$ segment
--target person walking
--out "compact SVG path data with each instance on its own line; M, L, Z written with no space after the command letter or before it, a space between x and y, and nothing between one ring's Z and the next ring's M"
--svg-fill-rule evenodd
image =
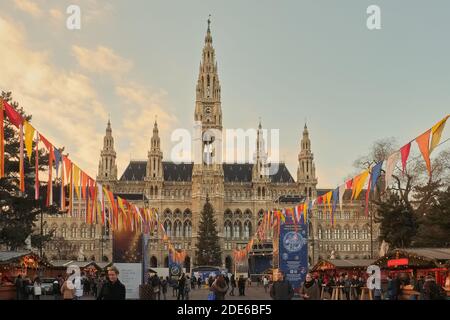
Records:
M300 292L300 296L305 300L320 300L320 291L317 282L313 279L312 275L308 273L306 276L305 280L301 287Z
M161 276L162 281L161 279L161 287L164 301L165 300L167 300L167 291L169 282L169 278L170 277L166 276L166 279L162 279L162 277Z
M36 277L36 278L33 284L33 288L34 300L40 300L40 298L42 294L42 285L41 281L39 277Z
M102 286L101 291L97 299L98 300L125 300L126 296L126 289L124 285L120 281L118 278L119 273L118 269L114 266L108 268L108 279L104 285Z
M225 297L228 290L228 286L223 275L221 273L216 279L212 285L210 289L210 290L214 292L215 296L215 300L225 300Z
M156 272L152 277L151 280L151 284L153 292L153 296L155 297L155 300L160 300L161 296L161 290L160 279L157 274Z
M23 296L23 286L24 282L21 274L19 274L15 281L16 295L16 300L22 300Z
M61 298L61 290L60 285L58 279L55 279L52 284L52 291L54 296L54 300L60 300Z
M268 289L269 289L269 281L267 277L265 275L263 278L263 284L265 293L267 293Z
M185 291L185 300L189 300L189 295L191 288L191 281L189 277L190 276L186 276L184 291Z
M202 279L199 275L198 281L197 279L198 289L202 288L201 287L202 281Z
M81 299L83 295L83 291L82 278L78 276L76 278L75 276L74 283L73 281L75 288L75 300L81 300Z
M271 296L273 300L290 300L292 299L294 295L294 291L290 282L286 280L284 274L280 271L277 278L280 279L273 283L272 287L270 291L270 296Z
M234 296L235 295L234 292L236 285L235 275L233 274L232 274L230 279L230 283L231 287L230 296Z
M423 288L424 295L423 293L424 300L445 300L446 298L446 293L443 288L439 286L436 282L434 277L432 275L428 275L425 279L425 282Z
M73 284L71 280L70 281L68 276L67 279L66 279L61 287L60 291L64 300L73 300L75 295L75 289Z
M195 290L195 289L197 282L197 277L196 279L195 275L193 275L191 281L191 289L194 290Z
M185 274L183 273L178 281L178 291L177 300L184 300L185 296L185 285L186 281Z
M246 282L242 275L241 274L238 280L238 286L239 292L239 296L245 296L245 284Z

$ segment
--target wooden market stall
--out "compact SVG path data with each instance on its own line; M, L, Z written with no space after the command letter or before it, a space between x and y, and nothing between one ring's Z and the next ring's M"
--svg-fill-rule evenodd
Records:
M351 276L354 274L360 275L361 273L365 273L365 271L369 265L373 264L375 260L367 259L344 259L346 260L338 259L330 259L326 260L321 258L316 264L310 271L313 273L324 273L329 275L334 274L346 273Z
M449 276L450 248L409 248L407 249L395 249L390 251L385 255L377 260L374 264L379 266L382 271L382 278L385 279L389 274L398 276L401 282L402 294L401 299L408 299L413 295L419 296L419 293L413 290L413 282L418 280L422 276L433 275L438 285L445 287L446 280ZM446 287L446 291L448 296L450 296L450 287Z
M64 260L49 260L50 267L47 276L52 277L56 277L60 275L66 276L68 269L70 273L73 268L79 268L80 274L84 274L87 276L96 276L97 274L105 271L107 267L113 263L98 263L94 261L86 261Z
M0 300L16 299L15 280L19 274L25 279L32 281L37 275L41 276L43 272L49 268L49 264L44 260L40 259L37 255L29 251L0 251Z

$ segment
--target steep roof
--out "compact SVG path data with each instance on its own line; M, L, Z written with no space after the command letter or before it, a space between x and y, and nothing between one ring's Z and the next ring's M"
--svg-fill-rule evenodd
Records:
M193 163L185 163L163 162L164 181L181 181L188 182L192 180ZM225 182L252 182L252 172L253 164L247 163L224 163L223 166ZM143 181L146 174L146 161L131 161L120 178L120 181ZM275 183L294 183L295 181L284 163L278 163L279 167L276 173L270 176L271 181Z

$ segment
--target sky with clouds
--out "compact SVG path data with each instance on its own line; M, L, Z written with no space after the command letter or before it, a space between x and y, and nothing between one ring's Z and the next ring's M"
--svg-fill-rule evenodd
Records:
M429 4L423 1L347 0L343 1L195 0L186 1L140 0L119 1L85 0L2 0L0 4L0 90L13 91L14 98L32 115L35 127L58 146L64 145L74 161L92 176L96 175L107 120L110 115L118 157L119 175L124 171L129 159L146 159L154 119L157 114L164 154L169 155L171 148L170 133L177 128L190 129L193 121L196 81L208 14L212 15L212 31L222 89L223 126L227 128L255 128L260 117L264 128L280 130L280 155L295 178L301 133L306 118L310 131L320 187L334 187L353 171L353 161L367 152L372 143L379 138L394 137L401 143L409 141L450 112L450 63L450 45L448 41L450 2L437 0ZM382 30L369 31L366 26L366 7L375 3L381 7ZM81 30L67 30L66 25L66 8L73 4L80 5L82 17ZM444 131L443 140L450 136L448 128Z

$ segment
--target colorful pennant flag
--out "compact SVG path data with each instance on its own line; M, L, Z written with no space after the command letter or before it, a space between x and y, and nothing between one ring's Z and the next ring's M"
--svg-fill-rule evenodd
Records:
M430 156L429 145L430 139L431 129L430 129L423 134L416 138L416 141L418 145L424 159L425 160L429 176L431 176L431 167Z
M25 145L27 153L27 155L29 159L30 162L33 149L32 146L35 130L28 121L25 120L24 122L25 136Z
M35 150L35 200L39 200L39 190L40 186L39 177L39 163L38 165L39 151L38 147L39 139L39 134L36 135Z
M363 189L364 186L366 181L369 174L369 170L365 170L362 174L361 173L358 180L356 184L355 190L354 199L358 199L359 195Z
M399 159L400 159L401 153L400 151L397 151L392 154L391 154L387 160L385 178L385 189L386 189L390 186L392 179L393 172Z
M4 177L5 177L5 170L4 172L5 166L4 147L4 111L3 100L0 96L0 179Z
M10 105L5 101L3 99L3 104L5 111L6 115L11 123L18 128L22 125L24 120L20 114Z
M379 178L380 177L383 163L383 161L381 161L378 163L372 168L371 173L371 179L370 177L371 184L370 186L373 191Z
M410 152L411 144L411 142L407 144L400 149L402 164L402 169L403 173L405 173L407 160L409 156Z
M450 116L450 115L447 115L447 116L433 126L431 130L432 136L430 149L430 153L434 150L439 143L441 138L441 136L447 120Z
M19 166L20 186L20 190L21 192L25 192L25 185L24 166L24 141L23 130L23 126L21 123L19 126L19 139L20 143Z

